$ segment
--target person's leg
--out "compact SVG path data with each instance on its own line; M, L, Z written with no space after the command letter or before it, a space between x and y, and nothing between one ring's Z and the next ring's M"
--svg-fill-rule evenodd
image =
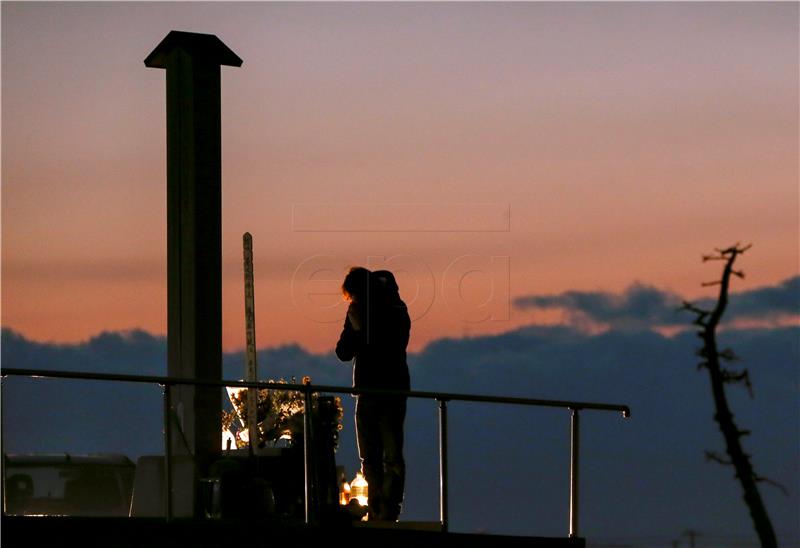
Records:
M382 519L396 521L400 513L404 490L405 468L405 463L403 455L404 423L406 412L406 398L390 398L384 404L381 423L381 433L383 445L383 461L384 473L382 489L383 499L383 506Z
M382 438L380 424L380 409L374 400L364 396L359 396L356 405L356 429L358 448L362 472L368 484L369 513L371 519L376 519L382 510L382 488L384 478L382 456Z

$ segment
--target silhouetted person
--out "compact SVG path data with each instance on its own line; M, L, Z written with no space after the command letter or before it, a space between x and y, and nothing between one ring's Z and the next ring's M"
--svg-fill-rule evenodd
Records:
M394 276L388 271L371 272L361 267L353 267L346 276L342 286L343 295L350 301L342 332L336 347L337 357L343 361L354 360L353 387L395 390L410 390L410 382L406 353L410 330L410 320L405 303L401 300ZM356 428L359 453L363 473L368 483L368 507L369 519L396 521L399 515L403 496L405 472L403 453L403 428L406 411L406 397L392 396L359 395L356 406Z

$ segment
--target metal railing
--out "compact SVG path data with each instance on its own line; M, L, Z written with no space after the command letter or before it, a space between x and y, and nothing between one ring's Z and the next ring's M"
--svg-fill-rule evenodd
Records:
M630 408L625 405L560 400L551 400L422 391L408 391L363 389L335 386L225 380L215 381L174 377L92 373L29 369L3 368L0 373L4 379L8 375L35 378L51 378L156 384L162 385L164 408L165 478L166 485L165 512L167 521L172 519L171 424L171 388L176 385L185 385L215 387L234 387L296 391L304 394L306 409L311 409L312 394L321 392L357 395L400 396L438 401L439 436L440 522L443 533L449 531L447 419L448 402L457 401L562 408L570 410L570 485L569 508L569 538L578 537L579 465L579 413L583 410L616 411L621 413L626 418L630 417ZM304 413L303 429L304 445L304 488L305 522L310 525L315 522L314 510L315 486L313 481L314 453L310 448L313 442L310 413Z

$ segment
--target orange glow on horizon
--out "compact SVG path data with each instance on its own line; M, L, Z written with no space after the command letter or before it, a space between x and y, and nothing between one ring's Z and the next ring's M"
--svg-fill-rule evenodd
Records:
M748 279L737 281L736 291L774 284L797 274L800 261L798 36L796 3L637 4L527 3L292 4L265 3L181 5L3 2L2 324L36 341L75 343L107 330L144 329L153 334L166 334L166 164L163 72L145 69L141 61L171 28L211 29L245 60L242 69L222 70L223 162L223 348L229 352L245 347L240 235L253 233L257 347L296 343L316 353L332 352L346 311L339 285L349 265L394 270L413 319L410 350L416 352L435 339L499 333L525 325L560 323L560 311L520 311L509 305L515 297L579 290L621 291L637 280L691 298L710 295L699 283L716 275L698 260L703 252L738 241L755 244L741 262Z

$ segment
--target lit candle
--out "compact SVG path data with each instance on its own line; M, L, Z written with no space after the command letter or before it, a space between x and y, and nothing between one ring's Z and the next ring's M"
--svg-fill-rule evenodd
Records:
M350 499L351 489L350 484L345 481L342 486L342 489L340 493L340 504L344 506L348 504Z

